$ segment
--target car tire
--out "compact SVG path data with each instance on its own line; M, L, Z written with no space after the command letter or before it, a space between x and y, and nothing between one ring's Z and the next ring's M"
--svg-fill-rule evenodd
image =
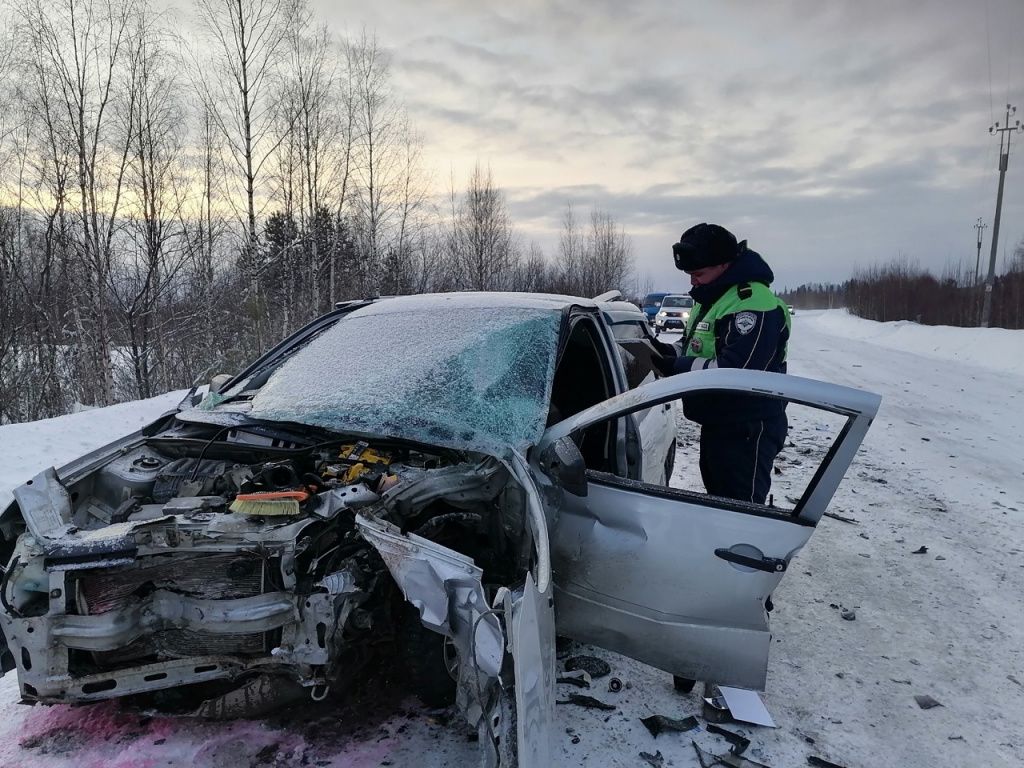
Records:
M449 706L455 702L456 692L456 682L450 672L445 658L455 650L447 637L423 626L417 608L406 603L402 608L396 641L405 674L404 686L428 708L441 708Z

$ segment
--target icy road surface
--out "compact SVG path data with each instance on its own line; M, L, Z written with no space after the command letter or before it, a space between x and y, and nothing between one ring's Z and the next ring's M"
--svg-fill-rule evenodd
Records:
M830 511L857 520L853 524L826 517L777 590L772 624L776 634L765 701L779 729L730 726L752 740L747 756L773 768L805 765L809 754L849 767L1018 766L1024 764L1024 446L1024 332L970 330L869 323L838 312L800 312L794 320L791 372L873 390L884 395L882 410ZM472 765L476 748L457 721L422 711L411 701L391 701L380 712L358 715L290 711L283 719L223 724L138 716L108 703L79 708L21 706L12 676L0 681L0 768L154 768L158 766L322 766L327 767ZM598 650L630 689L609 694L602 679L587 693L619 707L612 713L559 705L554 730L558 765L643 766L638 752L661 753L669 766L698 766L688 735L667 733L654 740L638 719L656 713L677 717L700 713L699 698L674 694L669 675ZM0 427L0 504L6 504L10 488L50 463L59 464L135 427L174 404L180 396L171 396L30 424ZM815 425L796 418L774 490L779 499L788 489L794 464L805 459ZM676 483L693 479L692 430L681 430ZM915 694L929 694L943 706L922 711L913 700ZM701 743L720 754L728 748L719 738L699 733ZM843 621L836 605L856 610L856 621Z

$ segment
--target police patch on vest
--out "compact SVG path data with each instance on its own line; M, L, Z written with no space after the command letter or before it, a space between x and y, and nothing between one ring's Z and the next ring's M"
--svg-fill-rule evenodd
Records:
M749 334L753 328L757 325L757 317L753 312L745 311L737 314L734 320L734 324L738 332L743 335Z
M693 352L698 354L702 351L703 345L702 341L698 338L694 338L690 344L690 348Z
M696 331L709 331L711 327L709 321L702 321L697 323L696 327Z

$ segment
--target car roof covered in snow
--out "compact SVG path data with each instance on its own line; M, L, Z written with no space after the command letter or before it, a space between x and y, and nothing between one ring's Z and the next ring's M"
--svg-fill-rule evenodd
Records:
M368 305L353 311L352 317L438 309L463 308L467 309L504 308L515 308L558 311L573 305L596 307L600 305L592 299L554 294L515 292L454 292L450 293L422 294L381 298ZM620 304L626 302L608 302L607 304Z
M645 317L641 309L626 300L598 301L582 297L554 294L515 292L454 292L447 293L384 297L352 312L351 317L394 314L415 311L429 311L447 309L524 309L547 310L560 312L569 306L596 307L606 314L610 323L641 322Z

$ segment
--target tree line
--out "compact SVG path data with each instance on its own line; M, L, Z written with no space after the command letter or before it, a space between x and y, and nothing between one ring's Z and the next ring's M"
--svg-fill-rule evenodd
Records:
M971 327L979 325L985 286L968 264L949 263L938 276L905 255L888 262L857 270L850 279L842 283L806 284L779 294L796 308L815 309L845 307L858 316L877 321L909 320L925 324ZM1024 240L1022 239L994 281L991 326L1015 329L1024 328Z
M341 300L369 296L457 290L525 290L587 295L629 286L634 276L631 240L610 213L596 209L582 215L567 206L557 247L550 255L517 234L505 195L484 163L476 165L460 191L452 182L447 199L438 200L423 158L423 141L392 87L388 52L371 32L338 39L316 18L304 0L195 0L188 19L202 37L185 41L175 31L182 20L157 9L147 0L6 0L0 8L9 21L0 54L0 423L56 416L79 405L96 406L163 393L238 367Z

